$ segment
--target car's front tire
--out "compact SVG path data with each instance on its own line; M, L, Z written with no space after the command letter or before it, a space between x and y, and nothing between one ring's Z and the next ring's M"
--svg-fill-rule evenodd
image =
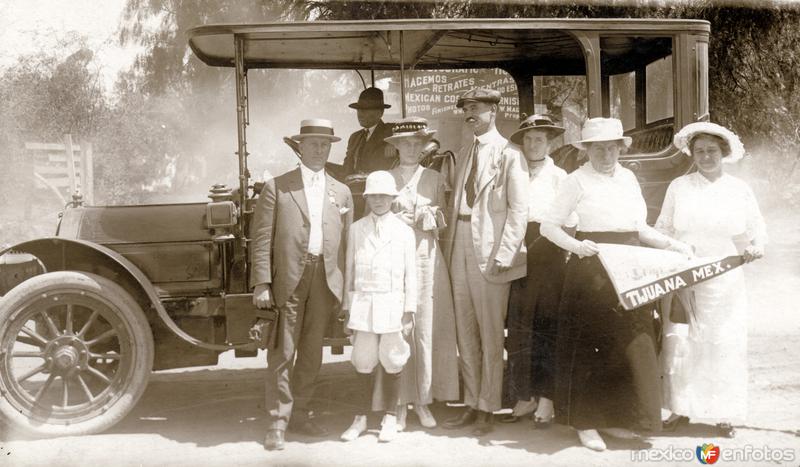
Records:
M147 384L153 365L154 344L149 324L137 301L124 289L105 277L78 271L61 271L43 274L26 280L0 299L0 414L5 420L11 433L17 430L42 437L80 435L101 432L124 418L141 396Z

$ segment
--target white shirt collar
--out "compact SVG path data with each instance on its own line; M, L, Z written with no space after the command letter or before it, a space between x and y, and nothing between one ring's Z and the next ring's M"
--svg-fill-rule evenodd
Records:
M485 133L476 137L480 145L482 145L493 142L496 142L503 139L502 135L497 131L496 126Z
M373 212L369 212L372 217L374 222L381 223L383 223L387 221L393 214L391 210L388 211L382 215L378 215Z
M313 179L313 175L320 174L320 181L324 182L325 178L325 172L324 168L316 172L312 170L306 166L302 163L300 163L300 168L302 177L304 184L310 184Z
M367 130L367 140L372 135L378 124L376 122L376 124L368 128L366 128Z

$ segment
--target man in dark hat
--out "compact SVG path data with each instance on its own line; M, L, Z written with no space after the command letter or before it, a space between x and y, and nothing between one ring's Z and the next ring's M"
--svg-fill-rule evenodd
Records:
M344 173L348 175L360 173L367 174L377 170L390 170L396 160L396 155L392 148L383 140L392 135L392 125L381 121L385 110L391 106L384 103L383 93L379 88L371 87L364 90L359 96L358 101L349 105L350 108L356 109L358 121L362 129L353 133L349 138L345 158L343 163Z
M267 449L283 449L285 429L309 436L325 436L328 431L316 423L309 405L322 359L323 338L331 316L341 304L344 284L345 241L353 216L352 197L349 188L333 178L324 170L332 144L341 138L334 136L331 121L322 119L302 120L300 133L290 138L298 144L301 162L299 167L266 182L256 205L251 226L252 250L251 283L254 287L253 302L259 308L273 308L279 312L277 348L267 351L266 405L269 426L264 444Z

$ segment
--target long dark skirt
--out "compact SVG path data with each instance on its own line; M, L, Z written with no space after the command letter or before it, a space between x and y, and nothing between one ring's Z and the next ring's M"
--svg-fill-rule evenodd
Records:
M619 304L611 283L597 256L580 259L574 254L568 263L559 311L559 331L557 347L556 406L558 420L577 429L593 429L613 427L654 431L660 430L661 395L655 346L653 307L647 306L627 311ZM583 233L579 232L577 238L593 240L598 243L639 244L637 233L601 232Z
M508 334L506 341L508 360L506 383L506 399L509 404L542 396L552 400L554 391L555 351L557 328L557 313L566 265L564 249L563 250L539 234L539 223L529 222L526 233L527 261L528 272L526 277L513 282L511 286L507 319Z

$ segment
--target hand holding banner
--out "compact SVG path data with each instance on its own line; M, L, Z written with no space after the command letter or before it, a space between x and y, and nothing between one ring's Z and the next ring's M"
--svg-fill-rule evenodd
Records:
M671 251L641 247L601 243L599 257L611 280L620 301L625 309L629 310L657 300L670 293L696 284L712 278L736 268L744 263L742 256L688 258L684 255Z

